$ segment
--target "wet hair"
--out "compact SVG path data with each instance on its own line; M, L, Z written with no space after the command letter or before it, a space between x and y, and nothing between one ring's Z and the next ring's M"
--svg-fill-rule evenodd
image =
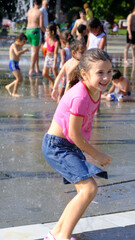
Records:
M51 21L47 27L47 28L50 32L54 31L54 35L59 42L59 37L57 33L57 26L53 21L52 22Z
M105 32L104 31L103 25L99 19L95 17L91 17L88 23L88 27L91 29L94 29L100 27L101 32Z
M33 4L34 3L39 6L40 5L42 4L42 0L33 0Z
M72 87L82 79L79 69L78 65L71 74L70 77L69 88L71 88Z
M80 24L77 29L79 33L83 33L84 30L86 30L86 25L82 24Z
M51 32L54 31L54 35L58 34L57 33L57 31L56 24L54 22L50 22L48 26L47 25L47 29Z
M93 63L101 60L103 61L107 61L108 59L111 63L111 58L108 53L103 50L97 48L93 48L91 49L90 49L84 52L84 54L83 54L79 63L79 67L80 71L82 69L84 69L85 72L88 72L89 71L91 67L91 63Z
M15 38L15 42L17 40L24 41L22 40L27 40L27 38L25 34L23 33L18 34Z
M69 43L69 44L74 40L73 36L72 36L70 31L68 30L66 30L62 32L60 36L60 39L64 40L64 41Z
M117 69L113 69L112 76L112 80L118 79L122 76L121 72Z
M73 49L76 53L81 47L84 48L86 47L84 41L80 40L74 40L70 45L70 51L72 54Z

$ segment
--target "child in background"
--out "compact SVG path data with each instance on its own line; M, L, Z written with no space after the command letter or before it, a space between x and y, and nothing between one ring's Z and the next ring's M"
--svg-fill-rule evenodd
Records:
M106 33L104 31L103 26L99 19L95 17L92 17L89 22L88 25L89 32L88 36L87 45L87 49L96 48L98 48L104 50L104 49L106 45L107 38L106 37Z
M51 81L51 86L53 87L54 80L49 74L49 70L51 69L53 70L53 74L55 78L57 77L58 73L59 62L58 55L59 42L59 38L57 34L57 31L56 24L52 22L51 21L46 29L47 39L46 38L47 47L47 51L46 55L43 69L42 74L45 77Z
M63 31L60 35L60 40L62 47L60 54L61 58L61 67L63 67L64 63L71 58L70 48L70 44L73 40L73 36L71 34L69 30L67 30Z
M72 232L77 223L88 206L94 198L97 192L97 185L93 177L95 175L106 178L108 173L96 166L97 162L102 167L108 164L112 161L111 157L99 151L89 142L91 133L94 114L98 106L100 100L101 92L106 89L112 78L112 65L110 57L107 53L100 49L90 49L83 54L79 65L80 73L82 77L82 81L80 81L65 93L59 103L56 110L50 127L43 140L42 148L44 157L51 166L63 176L63 180L65 184L70 183L74 184L78 194L70 201L56 225L43 240L74 240L71 237ZM91 156L95 163L94 165L86 159L83 152L85 152Z
M81 40L85 42L86 45L88 37L87 34L87 30L86 25L80 24L77 29L77 37L76 38L77 40Z
M88 24L88 28L90 32L89 32L88 36L87 45L87 49L96 48L98 48L104 50L105 46L106 46L106 42L107 40L106 35L104 31L103 26L99 19L95 17L92 17L89 22ZM97 115L101 114L100 113L100 104L99 104L96 114Z
M130 86L129 80L127 78L123 77L120 71L116 69L113 70L112 79L112 85L109 90L110 91L106 92L102 95L102 99L106 99L108 101L117 101L122 102L133 101L133 102L135 101L135 97L131 97Z
M72 57L71 59L70 59L64 64L57 77L55 80L54 86L53 88L52 95L51 95L54 100L57 100L57 102L59 102L61 95L58 96L58 99L57 99L58 91L58 87L60 82L62 78L66 75L66 83L64 87L66 92L70 87L70 78L72 74L72 73L76 68L78 65L82 55L84 53L85 49L85 47L84 42L77 40L76 40L72 42L70 46L70 50Z
M78 13L80 14L80 18L76 20L73 28L72 29L71 33L73 36L77 34L77 29L80 24L86 25L87 28L87 26L86 13L84 9L83 9Z
M21 95L17 94L18 87L19 83L23 81L23 78L20 69L19 64L20 56L29 50L28 48L24 48L22 51L22 45L23 47L26 42L27 38L25 34L24 33L20 33L20 34L16 36L15 41L10 47L9 52L9 68L15 77L17 79L15 80L11 83L5 86L5 87L9 94L13 97L21 97ZM13 90L11 93L11 88L13 88Z
M67 30L63 31L60 35L60 41L62 48L60 52L61 59L60 68L61 69L67 60L68 61L71 57L70 48L70 44L73 40L73 36L71 34L69 30ZM61 98L63 95L65 90L66 82L66 75L64 75L60 81L59 86L59 91L58 89L59 94L59 98ZM59 100L58 101L59 103Z

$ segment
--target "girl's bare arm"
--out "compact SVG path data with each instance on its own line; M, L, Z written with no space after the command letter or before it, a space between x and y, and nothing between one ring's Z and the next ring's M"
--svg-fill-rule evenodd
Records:
M89 32L86 45L86 49L88 49L89 43L89 38L90 34Z
M105 48L107 39L106 36L103 36L101 40L98 48L103 50Z
M65 50L63 49L62 48L60 54L61 58L61 62L62 66L64 65L65 61Z
M66 72L65 69L65 63L64 66L63 66L55 80L54 87L53 85L53 90L51 96L55 101L57 100L58 88L58 86L62 77L64 76Z
M54 56L54 67L56 67L57 60L58 50L59 46L59 42L58 41L55 43Z

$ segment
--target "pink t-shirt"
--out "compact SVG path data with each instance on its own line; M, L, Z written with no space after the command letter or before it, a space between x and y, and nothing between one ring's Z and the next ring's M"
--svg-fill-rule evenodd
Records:
M66 92L59 103L55 112L54 117L55 121L59 124L62 129L64 135L69 142L73 143L73 142L69 137L68 133L69 125L69 120L70 114L83 117L83 121L81 129L81 134L89 141L91 133L94 114L96 111L98 107L100 99L96 102L94 102L89 93L86 87L83 82L84 81L79 81L79 82Z

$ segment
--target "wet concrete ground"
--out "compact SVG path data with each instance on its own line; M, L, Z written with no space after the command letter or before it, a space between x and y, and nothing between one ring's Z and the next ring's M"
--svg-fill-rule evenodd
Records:
M62 211L71 198L76 194L73 185L64 186L60 175L53 170L44 160L41 149L42 141L45 132L48 128L57 104L50 98L48 86L41 78L27 79L27 69L26 65L23 69L24 81L18 92L24 94L22 98L16 99L9 96L4 87L5 83L10 82L9 73L4 66L1 71L0 106L0 190L1 194L0 201L0 228L40 223L45 223L57 221ZM135 210L135 124L135 103L120 103L114 102L110 103L103 101L101 103L101 115L95 118L91 141L96 147L109 154L113 157L112 165L104 168L108 171L109 177L108 181L96 178L99 188L98 194L85 213L83 217L97 216L112 213L124 212L131 210ZM111 239L135 239L135 229L133 225L125 228L110 229L84 233L78 235L78 239ZM118 65L122 72L126 73L131 82L132 94L135 95L135 87L134 69L131 65L123 69L123 65L121 60L122 51L117 55L113 55L115 50L110 48L110 52L117 61L114 61L114 65ZM5 80L5 73L7 75Z

